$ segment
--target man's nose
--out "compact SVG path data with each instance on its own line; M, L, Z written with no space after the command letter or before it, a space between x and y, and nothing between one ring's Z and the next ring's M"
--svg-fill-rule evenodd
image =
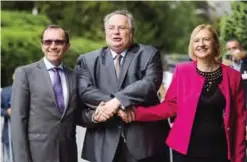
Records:
M53 40L50 46L50 48L56 48L57 46Z
M120 33L120 29L118 28L114 28L113 33L116 34Z

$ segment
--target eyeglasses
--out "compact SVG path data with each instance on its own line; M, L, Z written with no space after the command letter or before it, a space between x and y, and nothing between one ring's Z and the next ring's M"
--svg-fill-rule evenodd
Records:
M129 30L129 28L125 26L115 26L111 25L106 28L106 29L111 32L116 31L114 30L120 31L124 31Z
M48 40L43 40L42 43L47 46L53 45L52 44L54 41L55 45L62 46L60 45L64 45L66 41L64 40L58 40L46 39Z

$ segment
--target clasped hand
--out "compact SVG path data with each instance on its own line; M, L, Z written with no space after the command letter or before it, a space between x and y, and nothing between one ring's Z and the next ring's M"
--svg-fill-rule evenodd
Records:
M120 103L117 99L113 99L107 102L101 102L98 106L93 116L94 121L99 122L104 122L112 117L116 114L121 118L124 122L129 123L134 121L135 114L134 112L134 108L128 108L125 110L119 109Z

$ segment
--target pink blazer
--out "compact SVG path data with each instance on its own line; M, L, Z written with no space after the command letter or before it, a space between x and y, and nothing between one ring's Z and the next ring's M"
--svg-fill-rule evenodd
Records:
M172 128L166 141L167 144L173 149L185 155L187 154L188 147L198 102L204 83L204 78L196 73L196 62L180 63L176 67L171 84L168 90L164 101L159 105L147 107L137 107L135 117L136 121L154 121L159 120L177 115ZM226 100L225 114L223 114L225 131L227 140L228 150L228 159L232 162L243 162L245 155L245 131L246 111L244 95L244 88L240 73L233 69L222 64L223 79L219 87Z

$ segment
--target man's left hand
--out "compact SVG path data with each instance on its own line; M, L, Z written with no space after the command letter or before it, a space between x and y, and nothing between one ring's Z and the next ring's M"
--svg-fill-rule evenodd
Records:
M110 100L105 103L102 107L101 111L106 114L110 115L114 115L119 108L120 104L120 101L118 99L114 98Z

